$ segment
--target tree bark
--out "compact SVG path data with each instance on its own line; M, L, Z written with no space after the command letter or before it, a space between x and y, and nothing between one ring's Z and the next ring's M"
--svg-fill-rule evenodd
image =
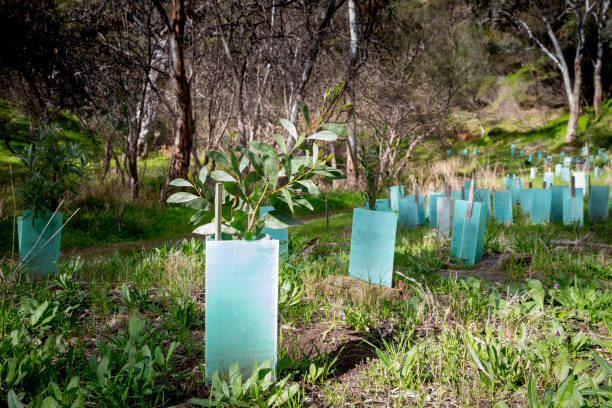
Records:
M319 25L312 38L306 61L305 61L299 83L292 97L289 115L289 121L295 125L297 121L298 108L301 104L306 86L309 80L318 54L320 42L323 32L329 25L336 10L335 4L335 0L328 0L326 11ZM295 144L296 141L291 135L288 141L289 148L292 148Z
M346 142L347 154L346 168L347 174L347 183L349 188L355 188L357 185L358 175L358 171L356 153L356 138L357 130L355 114L356 77L358 49L358 27L357 14L355 0L348 0L348 14L350 37L350 42L347 72L347 81L346 81L348 100L350 106L348 110L347 137L347 144Z
M184 0L171 0L171 17L169 18L159 0L155 0L154 2L159 13L168 28L168 39L170 46L170 62L175 98L175 111L174 148L167 180L160 197L163 202L168 195L169 183L174 179L179 177L186 178L189 171L190 159L193 142L193 118L191 96L184 64L183 45L185 21L186 15L184 5Z
M597 30L597 42L596 59L594 65L594 83L593 106L594 113L596 116L599 112L599 108L602 100L603 94L602 80L601 73L603 62L603 57L604 51L603 46L604 36L607 14L611 1L609 0L600 0L597 2L598 8L594 13Z

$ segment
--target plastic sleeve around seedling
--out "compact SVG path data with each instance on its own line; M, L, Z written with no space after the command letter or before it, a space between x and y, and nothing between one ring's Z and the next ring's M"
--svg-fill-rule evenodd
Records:
M432 192L428 194L427 207L427 213L426 218L427 216L429 226L433 228L437 226L437 200L445 195L441 192Z
M451 235L453 221L454 211L454 204L456 200L455 198L448 199L445 197L438 198L436 203L437 207L437 225L436 223L437 230L437 234L439 238L445 238Z
M52 212L33 220L33 215L31 211L24 211L24 215L18 217L17 223L18 231L18 241L20 257L20 261L24 263L24 269L33 275L40 275L53 274L57 272L57 263L59 259L61 239L61 231L57 232L62 227L63 217L62 213L56 213L51 220Z
M348 275L370 283L383 285L388 287L392 286L393 267L398 216L392 212L379 212L356 208L353 213L349 268Z
M530 189L532 198L531 200L530 219L530 223L546 223L550 222L551 206L551 199L552 197L550 189L539 189Z
M262 230L262 234L268 234L272 240L279 240L279 253L283 256L287 257L289 252L288 243L288 228L274 229L265 226ZM271 206L264 206L260 207L259 214L260 216L275 209Z
M554 186L554 184L551 188L551 220L554 222L563 222L563 209L564 191L567 190L569 191L569 186L559 186L561 185Z
M425 223L425 195L423 194L419 194L418 200L417 213L418 218L417 223L417 225L424 225ZM415 196L414 194L410 194L406 196L406 200L413 203L415 202Z
M493 194L493 208L494 218L498 221L505 223L513 223L512 199L510 191L494 191Z
M485 208L487 217L491 216L491 203L490 190L487 188L483 188L479 189L475 189L474 192L474 201L477 202L481 203Z
M484 205L483 207L481 203L473 202L472 217L467 217L468 201L460 200L455 202L450 254L452 263L462 263L469 266L473 266L476 262L480 261L483 251L486 216Z
M390 210L393 211L398 211L398 201L403 198L403 194L402 193L403 187L401 186L391 186L390 189L389 197L390 201Z
M276 364L277 340L279 245L278 240L260 240L256 241L211 241L207 243L206 251L205 320L205 377L209 382L216 370L223 376L233 362L237 362L244 376L249 376L255 365L268 360L274 368Z
M610 195L610 186L592 185L591 188L588 203L588 212L589 218L595 221L599 221L604 222L608 220Z
M376 211L386 212L390 212L391 210L389 204L389 199L385 198L381 199L376 199L375 208Z
M572 198L570 188L568 188L563 190L563 225L572 225L574 224L583 225L584 217L584 207L583 190L576 188L575 191L575 198Z

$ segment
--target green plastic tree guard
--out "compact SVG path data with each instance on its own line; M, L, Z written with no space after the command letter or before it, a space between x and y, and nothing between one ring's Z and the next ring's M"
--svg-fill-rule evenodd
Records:
M520 196L522 188L521 187L523 183L523 181L520 177L518 180L515 180L511 187L510 191L511 193L513 205L518 205L520 202Z
M267 240L247 241L235 240L233 241L207 241L206 252L205 307L205 378L209 382L215 371L219 371L221 376L226 375L229 366L236 361L243 376L249 376L255 366L269 360L273 369L276 365L277 351L279 240Z
M570 169L567 167L563 167L561 171L561 179L565 182L570 182Z
M583 193L582 189L576 189L576 195L573 199L571 196L571 190L572 189L568 188L563 191L564 196L563 201L563 225L570 225L577 224L581 226L583 225L584 217L584 204Z
M554 173L552 172L545 172L544 174L543 181L547 183L547 186L551 186L553 184L554 180Z
M515 156L516 146L515 144L511 144L510 151L511 149L511 157L514 157Z
M559 185L553 185L551 188L551 220L554 222L563 222L563 210L564 192L565 188L569 190L569 186Z
M402 186L391 186L390 189L390 193L389 195L391 207L390 206L391 211L398 211L398 200L404 198L404 187Z
M513 223L512 198L510 191L493 191L493 206L494 218L499 221L505 223Z
M473 155L476 156L478 152L478 150L479 149L475 148L473 150Z
M467 156L468 152L468 150L466 149L463 150L463 155L466 156Z
M261 230L263 234L268 234L271 239L280 241L279 242L280 255L287 257L288 255L288 228L276 229L265 227ZM259 212L260 216L275 209L271 206L270 206L261 206Z
M425 198L424 194L419 194L418 207L418 225L424 225L425 223ZM414 202L415 200L415 195L413 194L409 194L406 196L406 200Z
M485 227L486 221L486 210L481 203L473 202L472 217L467 217L468 201L458 199L455 203L455 208L452 231L451 246L451 261L455 263L462 263L466 265L472 266L481 259L483 251Z
M537 153L537 155L538 159L542 159L543 155L542 151L540 149Z
M563 167L565 167L570 168L573 160L574 159L570 156L563 158Z
M436 204L437 205L436 212L436 221L437 235L440 239L449 237L451 234L453 222L455 204L456 198L447 198L444 196L438 198Z
M61 239L61 228L63 220L63 213L48 213L38 218L33 218L32 211L26 210L23 216L18 217L18 238L20 257L20 261L29 272L33 275L42 275L53 274L57 272L57 263L59 259Z
M565 153L563 152L561 152L560 155L561 160L563 161L565 157Z
M530 223L546 223L550 222L551 205L551 201L552 197L550 189L536 188L538 189L530 189L532 198L531 201L531 207L529 212L530 216Z
M610 186L592 185L589 197L588 206L588 212L589 218L595 221L599 221L604 222L608 220L609 211L610 191Z
M529 154L528 159L529 162L533 162L533 154Z
M474 192L474 201L480 203L484 206L485 206L487 217L491 217L491 205L490 190L487 188L484 188L480 189L475 189Z
M438 198L446 196L441 192L431 192L428 194L427 209L427 213L428 225L433 228L437 226L437 202Z
M524 157L525 155L525 151L521 149L520 152L520 157Z
M349 265L349 276L355 277L371 283L383 285L388 287L392 286L393 267L396 233L398 221L398 215L392 212L386 213L357 208L353 211L353 219Z
M593 170L594 172L593 177L595 178L599 177L599 176L601 173L601 168L599 166L595 166Z
M533 205L533 189L521 189L520 192L520 200L521 212L526 215L530 215Z
M398 221L401 228L410 228L415 227L419 225L418 206L414 201L414 199L411 200L407 198L403 199L400 199L399 202Z
M377 199L375 205L375 210L378 211L387 212L391 212L389 199L385 198L381 199Z

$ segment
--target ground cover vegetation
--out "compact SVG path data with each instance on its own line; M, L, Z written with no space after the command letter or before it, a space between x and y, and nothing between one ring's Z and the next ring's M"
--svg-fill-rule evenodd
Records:
M610 0L540 1L471 0L145 1L8 0L0 2L0 26L8 40L0 45L0 391L0 406L16 407L407 407L612 407L612 219L597 223L588 217L588 197L584 197L584 225L533 224L525 209L514 204L511 225L487 218L482 259L472 267L450 263L451 241L426 224L397 230L393 258L393 289L348 281L353 208L391 206L389 187L403 186L406 194L461 189L470 178L480 187L500 191L508 174L541 187L545 172L571 155L576 171L586 166L590 185L612 186L611 16ZM289 227L288 253L279 257L277 362L261 361L248 374L235 364L206 381L206 237L214 232L215 183L223 183L221 223L224 239L262 239L266 228ZM55 274L32 276L20 258L19 217L27 210L47 214L59 209L69 221L61 230L61 254Z

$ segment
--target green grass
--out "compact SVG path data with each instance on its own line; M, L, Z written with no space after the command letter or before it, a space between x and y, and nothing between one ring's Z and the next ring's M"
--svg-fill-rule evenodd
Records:
M282 406L367 406L374 400L390 406L452 405L457 406L492 406L500 400L509 406L528 406L527 391L532 386L541 400L546 391L569 406L579 406L578 397L597 407L612 399L610 391L602 389L598 400L589 390L612 383L612 375L601 361L612 359L612 291L612 253L604 249L559 247L551 240L573 240L591 233L591 241L610 244L612 223L567 227L558 224L532 225L521 219L511 226L488 222L484 248L489 257L502 256L504 261L494 267L507 278L497 285L474 277L463 278L445 277L449 246L426 227L398 231L395 252L395 284L406 287L399 298L386 299L370 293L366 298L355 297L355 292L329 293L318 288L328 275L347 275L352 213L343 211L330 217L330 233L325 232L325 218L316 218L290 230L290 256L280 264L279 322L280 336L276 383L266 385L255 378L259 392L228 388L229 396L224 396L220 381L212 389L203 381L204 347L204 243L200 240L184 241L135 252L96 256L62 262L58 275L46 281L30 282L25 275L20 281L11 279L0 290L0 405L11 389L27 404L38 398L57 398L59 389L68 406L78 397L91 406L180 406L195 397L194 402L210 401L214 406L232 406L239 402L252 406L267 406L266 399L282 395L289 398ZM21 379L9 382L4 374L13 360L27 374ZM120 371L141 365L156 374L146 378L137 370L126 376ZM165 357L147 360L142 353L147 349ZM309 240L319 239L313 251L302 253ZM42 350L37 341L50 341L58 345ZM45 321L44 325L35 322L35 309ZM579 393L562 393L571 384ZM524 253L531 255L528 263L519 260ZM350 202L352 195L337 194ZM6 278L10 266L2 265ZM108 373L106 382L98 373ZM471 273L479 275L478 265Z

